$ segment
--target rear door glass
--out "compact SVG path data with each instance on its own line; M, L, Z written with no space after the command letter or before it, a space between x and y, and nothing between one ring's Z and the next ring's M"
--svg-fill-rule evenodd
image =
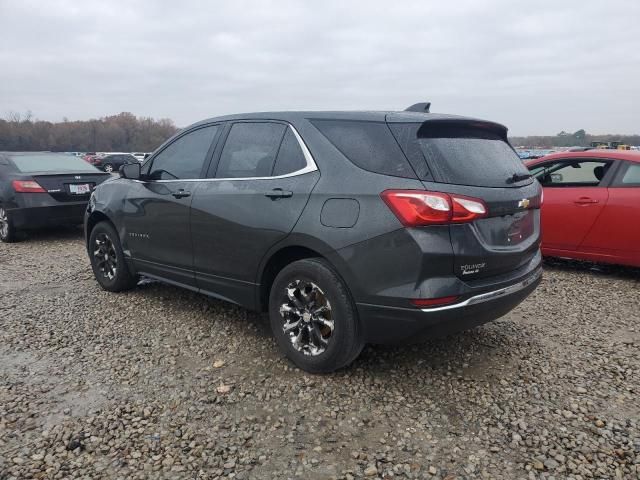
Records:
M216 174L216 178L259 178L271 176L277 154L286 128L284 124L265 122L243 122L233 124L226 140L220 159Z
M528 184L532 181L528 176L528 171L512 147L497 133L487 129L462 125L453 125L449 123L427 122L421 124L416 123L406 124L391 124L390 129L422 180L430 180L429 173L433 176L434 181L443 183L487 187L516 187Z
M620 184L627 186L636 186L640 185L640 164L629 164L626 170L623 175Z
M289 174L303 169L306 165L304 154L291 128L287 128L287 130L280 146L272 175L277 176Z

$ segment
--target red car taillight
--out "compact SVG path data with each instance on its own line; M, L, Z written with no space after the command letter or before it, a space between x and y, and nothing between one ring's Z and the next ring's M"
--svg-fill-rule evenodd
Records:
M488 210L484 202L480 199L454 194L416 190L388 190L381 193L381 197L401 222L404 226L412 227L470 222L487 216Z
M435 298L425 299L414 299L410 302L417 307L424 308L432 308L440 306L448 305L453 303L461 297L455 296L448 296L446 297Z
M24 193L46 193L46 190L35 181L29 180L25 181L21 180L13 180L12 185L15 192Z

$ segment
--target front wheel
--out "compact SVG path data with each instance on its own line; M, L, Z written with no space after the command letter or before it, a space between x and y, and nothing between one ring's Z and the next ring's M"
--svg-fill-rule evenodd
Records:
M112 173L114 169L113 165L108 163L104 165L104 171L108 173Z
M301 369L313 373L328 373L350 364L360 353L364 345L363 336L360 328L356 309L347 286L328 263L321 259L310 258L294 262L284 268L277 276L272 285L269 301L269 313L271 326L279 347L288 358Z
M125 262L124 254L117 233L111 224L103 221L95 225L90 235L88 248L92 269L96 279L102 288L109 291L116 292L127 290L133 288L137 283L138 277L131 274Z
M7 211L2 207L0 207L0 241L7 243L11 243L16 241L17 236L17 232L13 224Z

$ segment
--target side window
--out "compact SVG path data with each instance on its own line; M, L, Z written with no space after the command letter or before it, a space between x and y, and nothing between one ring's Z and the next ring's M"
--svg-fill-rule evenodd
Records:
M381 174L409 178L416 178L416 175L386 124L382 122L348 121L334 120L313 120L312 124L351 162L361 168L368 171Z
M633 164L629 163L626 168L619 182L617 182L617 186L640 186L640 164Z
M283 124L263 122L257 123L237 123L233 125L229 133L222 152L216 174L216 178L232 178L265 177L270 176L274 166L274 162L286 128Z
M203 165L212 142L221 127L218 125L212 125L191 132L179 138L167 147L154 158L150 168L150 178L155 180L182 179L188 179L199 178Z
M577 160L565 160L532 168L531 172L544 187L579 187L598 186L605 175L611 163L606 161L588 160L583 161Z
M304 154L296 137L291 128L287 128L285 135L280 147L273 172L273 176L284 175L298 171L306 167L306 161Z

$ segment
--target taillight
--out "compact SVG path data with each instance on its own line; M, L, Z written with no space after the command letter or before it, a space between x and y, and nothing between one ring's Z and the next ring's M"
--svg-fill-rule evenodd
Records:
M429 225L438 225L470 222L487 216L487 207L482 200L455 194L414 190L388 190L381 193L381 197L402 223L406 226L413 227Z
M21 180L13 180L12 185L15 192L24 193L47 193L36 181L28 180L25 181Z

